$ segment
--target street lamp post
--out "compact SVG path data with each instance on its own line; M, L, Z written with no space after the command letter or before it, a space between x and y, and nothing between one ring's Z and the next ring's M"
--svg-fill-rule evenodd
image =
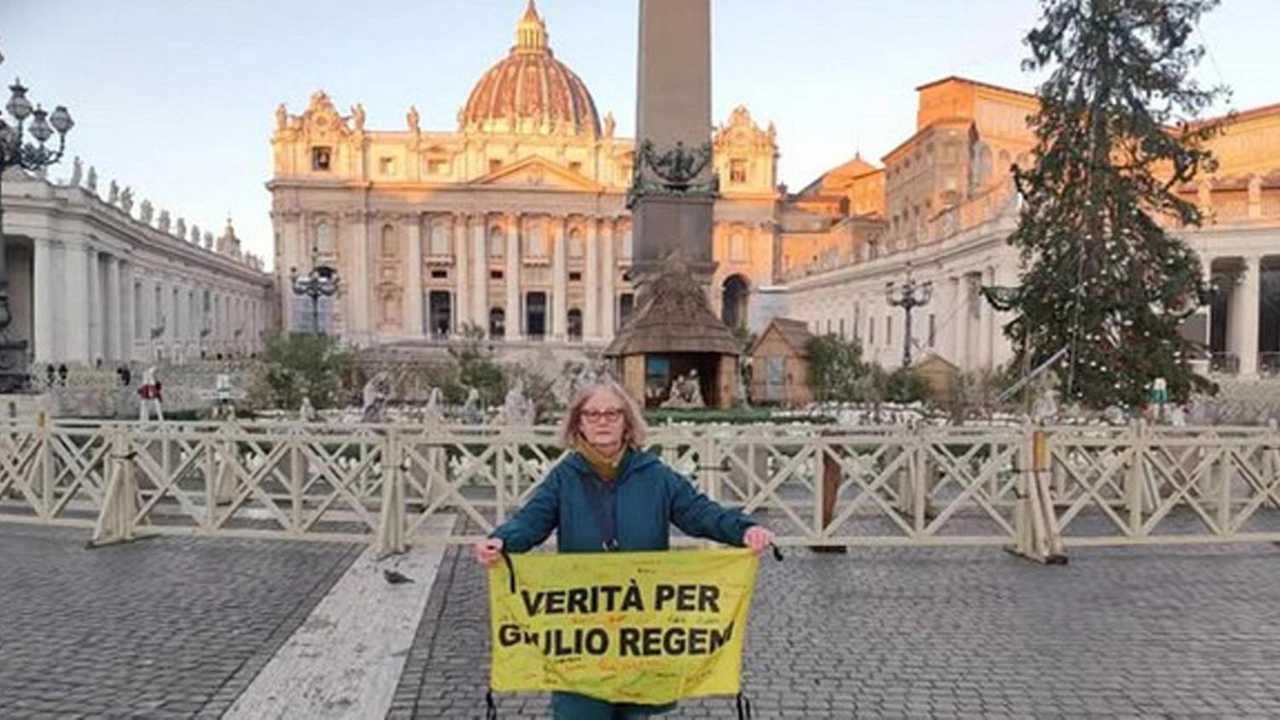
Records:
M26 95L28 89L16 80L10 87L11 96L5 108L15 122L9 122L0 114L0 182L8 168L15 167L34 172L56 163L62 158L65 148L65 137L75 124L64 106L57 106L51 114L39 105L33 105ZM10 337L12 317L9 299L9 286L3 225L3 209L0 205L0 393L18 392L24 389L28 382L27 341ZM58 137L56 150L47 144L56 132ZM28 132L35 142L28 142L24 135Z
M890 306L903 308L905 313L904 328L903 369L911 366L912 321L912 311L916 308L928 304L931 299L933 290L931 282L917 283L913 278L911 264L907 262L907 279L900 285L890 282L886 287L886 300Z
M307 275L299 275L296 268L291 268L290 273L292 292L298 296L306 296L311 298L312 310L312 330L314 334L320 334L320 327L318 315L318 305L320 297L331 297L337 293L339 286L339 277L336 269L326 265L315 266Z

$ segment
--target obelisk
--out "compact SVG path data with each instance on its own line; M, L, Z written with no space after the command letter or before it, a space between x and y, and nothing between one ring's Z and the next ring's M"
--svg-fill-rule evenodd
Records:
M714 267L712 248L714 204L718 190L711 145L711 94L710 0L640 0L635 167L628 203L634 220L632 279L637 288L636 308L604 354L617 360L625 389L640 403L670 408L731 407L735 400L740 350L731 330L709 308L707 289Z
M710 0L640 0L637 95L636 176L629 201L634 221L633 273L641 284L672 251L679 250L695 276L709 281L712 270L713 209L716 187L711 152L711 35Z

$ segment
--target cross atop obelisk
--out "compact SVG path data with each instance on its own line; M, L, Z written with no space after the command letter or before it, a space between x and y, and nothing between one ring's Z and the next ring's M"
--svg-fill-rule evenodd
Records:
M711 154L711 47L710 0L640 0L635 177L630 200L634 221L634 270L641 284L667 254L679 250L695 275L709 279L712 268L713 205L717 188Z

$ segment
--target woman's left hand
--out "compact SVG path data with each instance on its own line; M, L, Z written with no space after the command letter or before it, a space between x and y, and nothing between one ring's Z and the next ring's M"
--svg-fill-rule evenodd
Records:
M744 534L742 541L743 545L749 548L757 554L762 556L775 540L775 534L766 528L759 526L751 526Z

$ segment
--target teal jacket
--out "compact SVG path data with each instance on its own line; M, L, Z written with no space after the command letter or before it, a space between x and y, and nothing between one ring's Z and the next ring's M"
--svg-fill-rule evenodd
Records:
M739 511L723 507L699 492L689 481L649 452L629 450L623 458L617 479L610 483L602 482L578 452L571 453L554 467L523 508L489 535L503 540L505 551L525 552L543 543L555 530L559 552L603 552L610 537L615 541L611 548L620 551L652 551L669 549L670 525L674 525L687 535L711 539L727 545L742 546L743 533L756 522ZM675 703L658 706L612 704L576 694L557 692L552 695L553 717L580 720L610 720L619 709L629 716L665 713L675 707ZM612 522L604 514L612 511Z
M687 535L714 540L727 545L742 546L743 534L756 522L739 511L723 507L699 492L687 479L646 451L627 450L616 478L611 484L601 481L578 452L571 453L555 466L520 512L495 529L489 536L502 539L507 552L525 552L541 544L555 530L559 552L602 552L610 534L617 542L610 548L619 551L652 551L669 549L670 528L673 524ZM613 514L612 533L607 513Z

